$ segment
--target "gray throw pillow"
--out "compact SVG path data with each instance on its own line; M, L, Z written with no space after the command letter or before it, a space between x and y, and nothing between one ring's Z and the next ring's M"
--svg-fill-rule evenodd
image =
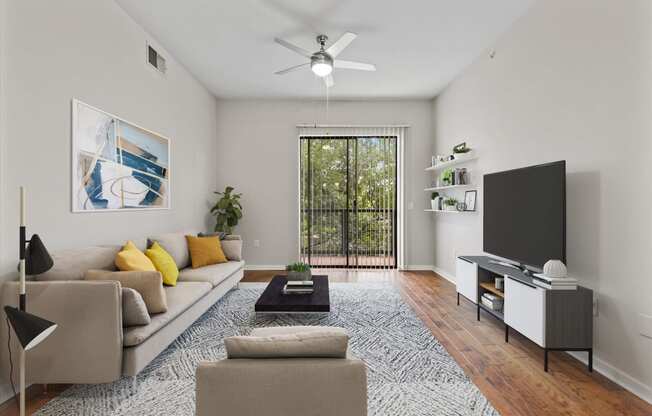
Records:
M228 260L233 261L242 261L242 240L228 240L226 239L221 241L221 246L224 253Z
M124 327L145 325L151 324L151 318L147 311L145 303L141 295L136 290L122 287L122 311L123 325Z

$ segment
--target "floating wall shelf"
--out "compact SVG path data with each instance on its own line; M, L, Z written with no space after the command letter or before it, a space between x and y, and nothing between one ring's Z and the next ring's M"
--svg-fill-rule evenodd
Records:
M427 192L430 191L451 190L456 189L467 188L471 186L471 184L464 184L462 185L456 185L444 186L436 187L426 188L423 190Z
M476 211L464 211L450 210L452 211L446 210L440 210L426 209L423 211L428 212L433 212L442 213L455 214L472 213Z
M433 166L429 167L424 170L428 171L435 171L443 169L460 164L473 160L477 159L476 153L473 151L471 151L466 154L456 157L456 159L450 161L444 162L439 163Z

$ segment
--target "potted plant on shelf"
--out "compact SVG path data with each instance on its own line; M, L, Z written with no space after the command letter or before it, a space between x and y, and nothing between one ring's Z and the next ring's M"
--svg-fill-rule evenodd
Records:
M434 210L438 210L440 209L439 204L439 198L440 200L439 193L437 192L433 192L431 195L431 209Z
M304 281L311 280L311 272L310 267L308 264L301 262L296 262L287 266L288 275L287 277L288 281Z
M242 207L240 201L241 194L233 193L234 188L230 186L227 186L224 192L213 192L221 197L210 210L210 213L216 217L216 224L214 230L216 232L223 232L227 234L230 234L232 230L238 223L242 216Z
M453 178L454 170L450 168L446 169L442 172L442 174L441 179L444 186L449 186L453 184Z
M456 158L457 156L467 153L472 149L467 146L466 142L463 142L453 147L453 152Z
M455 198L449 197L444 200L444 202L447 211L455 211L456 209L457 201Z

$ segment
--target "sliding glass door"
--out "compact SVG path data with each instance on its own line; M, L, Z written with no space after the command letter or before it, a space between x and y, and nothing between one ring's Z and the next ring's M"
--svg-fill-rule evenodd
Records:
M314 137L300 137L300 213L301 259L314 267L387 268L395 268L397 264L397 210L397 138L393 136L337 137L324 136Z

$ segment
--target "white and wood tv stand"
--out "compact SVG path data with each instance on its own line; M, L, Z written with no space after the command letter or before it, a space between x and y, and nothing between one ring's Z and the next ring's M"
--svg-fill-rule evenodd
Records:
M480 319L482 309L505 324L505 342L509 342L509 332L510 328L520 333L544 349L544 370L548 372L548 351L586 351L588 355L588 369L592 372L593 350L593 322L592 309L593 295L592 290L579 286L577 290L548 290L534 284L531 276L525 274L519 270L490 262L491 258L486 256L461 256L456 259L457 304L459 305L460 295L477 305L477 321ZM487 291L504 298L503 311L494 311L481 303L480 298ZM495 289L495 277L505 277L504 290Z

